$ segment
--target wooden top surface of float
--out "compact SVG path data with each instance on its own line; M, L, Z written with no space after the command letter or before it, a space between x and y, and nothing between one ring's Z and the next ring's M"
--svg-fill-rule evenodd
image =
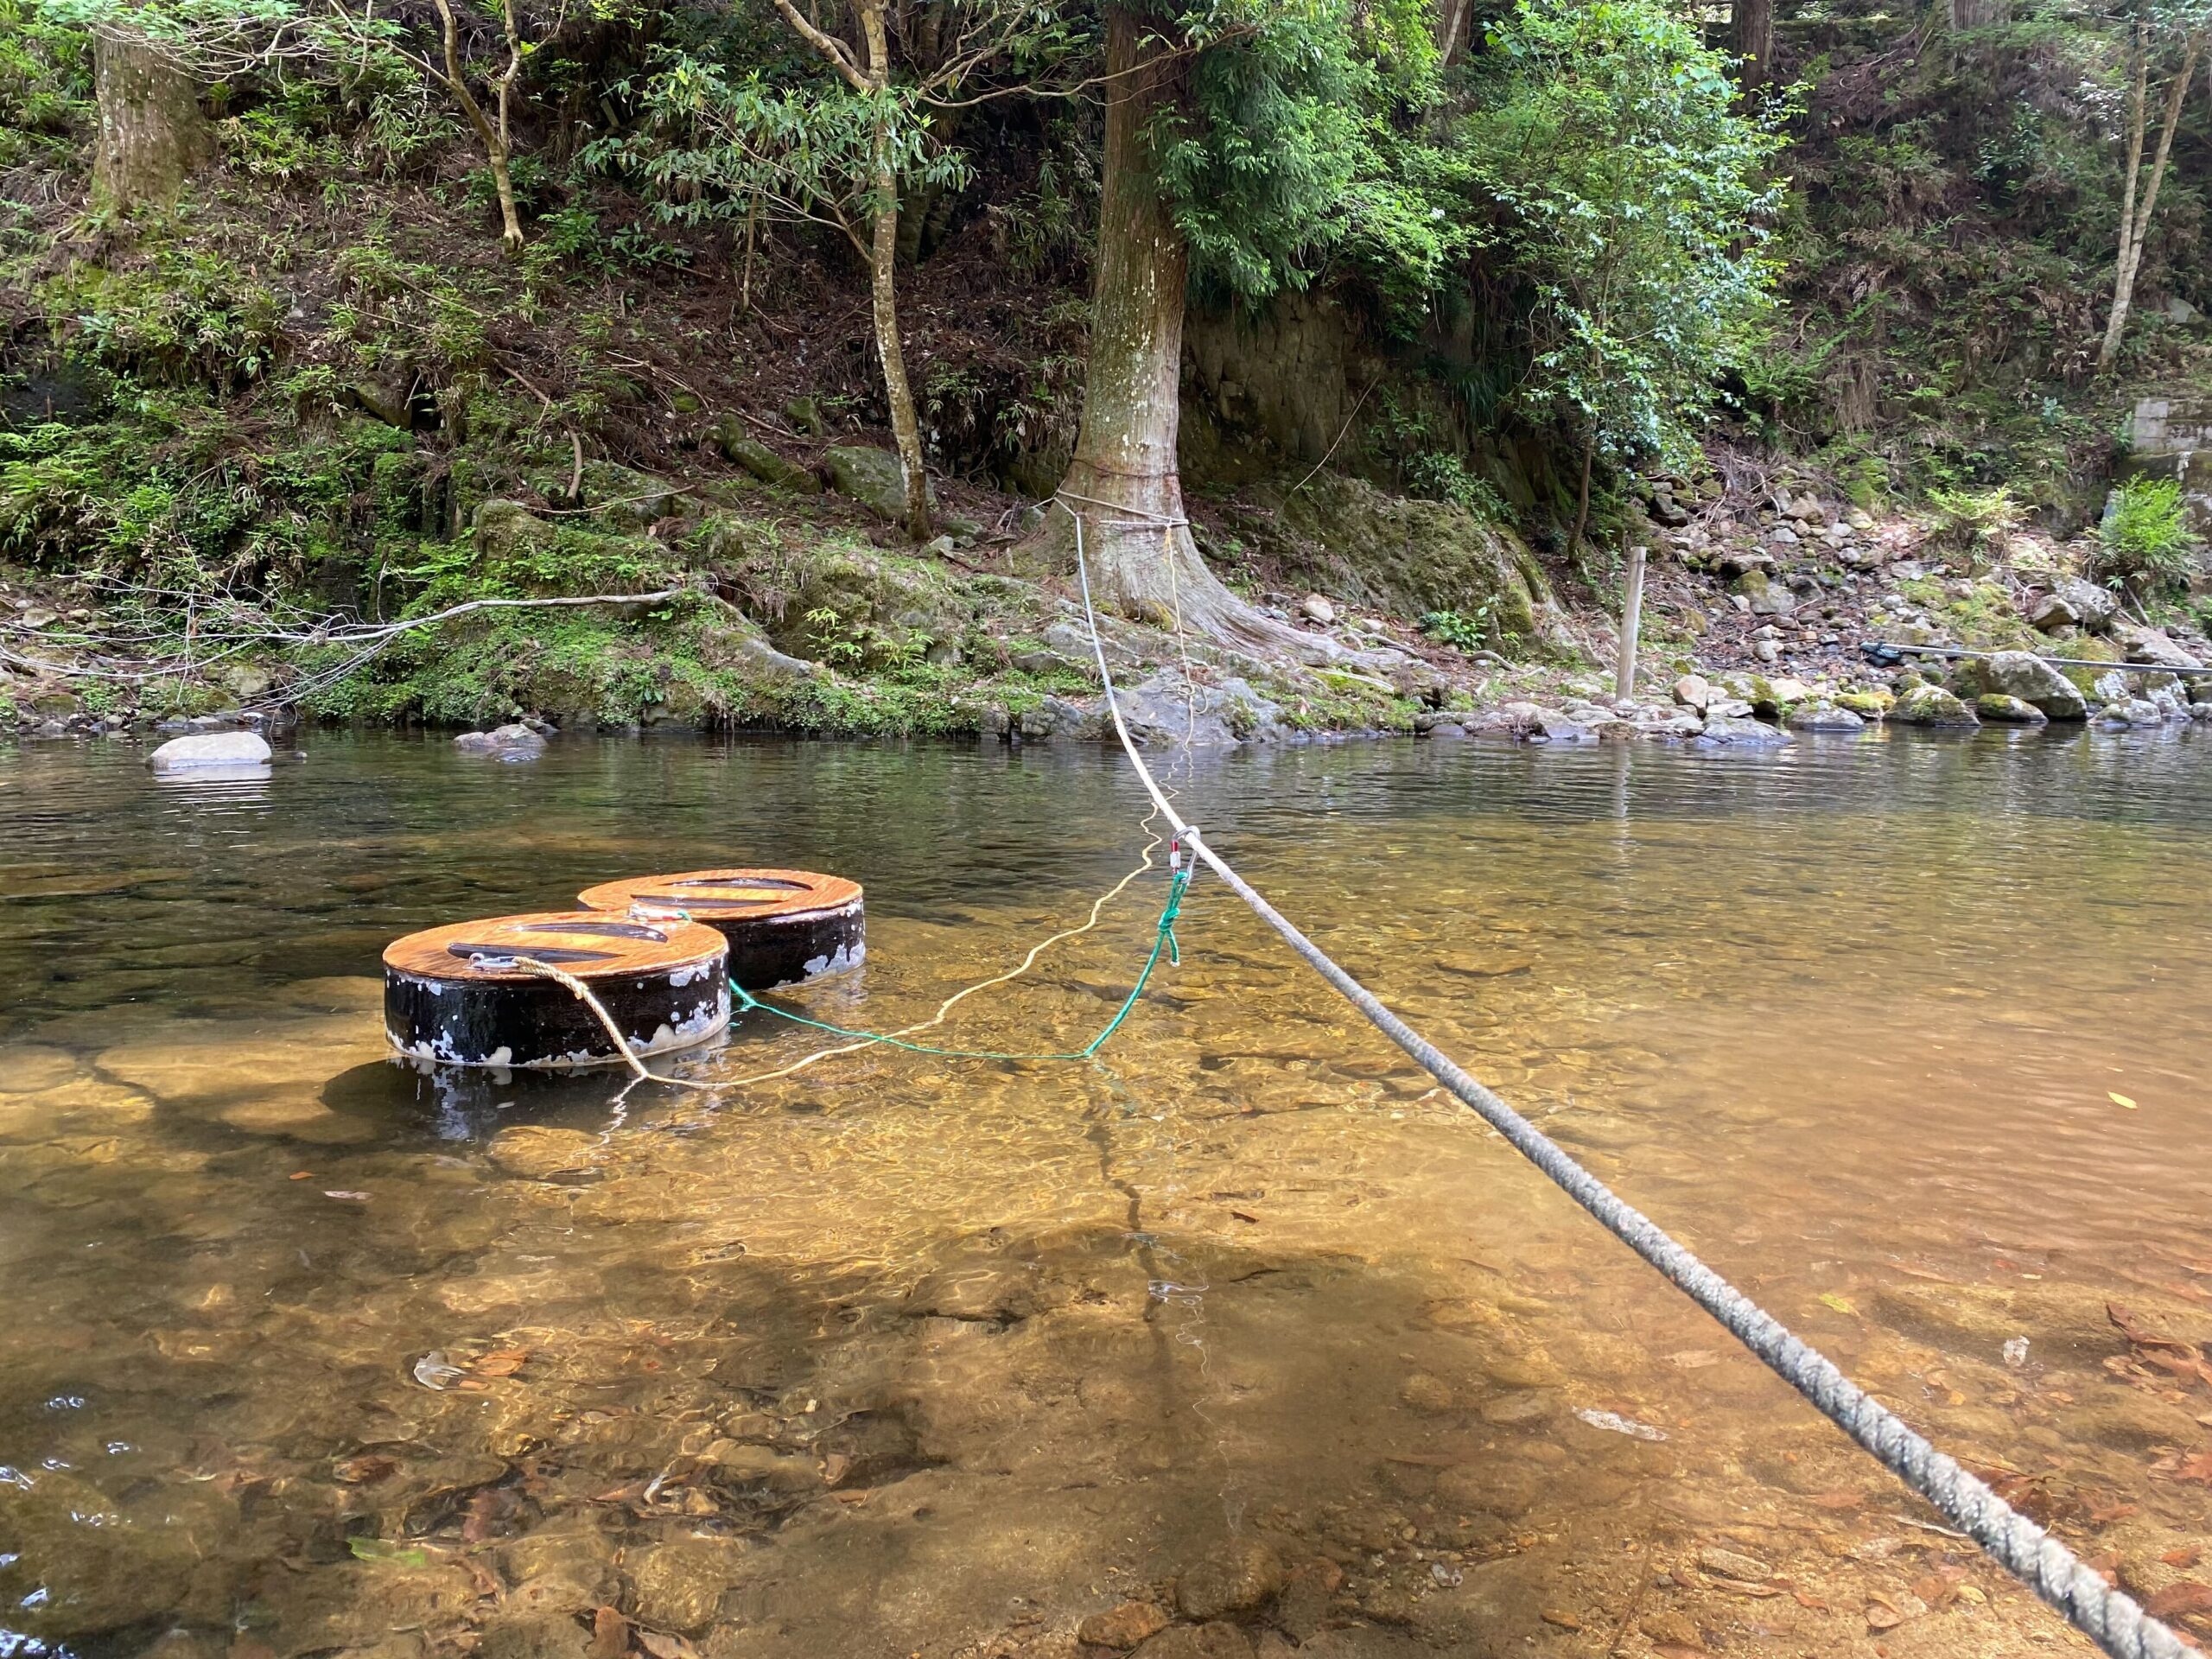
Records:
M862 899L862 886L844 878L810 871L775 868L718 868L626 879L594 886L579 895L579 903L587 910L627 913L635 906L649 913L683 912L705 921L765 919L843 909Z
M468 921L411 934L391 943L382 954L385 968L423 978L464 982L512 981L543 977L512 963L514 957L531 957L587 981L602 976L658 974L712 962L726 954L726 942L720 933L704 925L671 918L646 922L594 909L565 912L537 912Z

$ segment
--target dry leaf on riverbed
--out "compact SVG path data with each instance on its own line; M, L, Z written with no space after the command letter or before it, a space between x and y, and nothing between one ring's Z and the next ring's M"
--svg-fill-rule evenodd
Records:
M2145 1603L2145 1611L2155 1618L2168 1618L2212 1614L2212 1586L2192 1580L2179 1580L2152 1594Z
M2168 1475L2174 1478L2212 1485L2212 1451L2202 1451L2178 1459L2164 1460L2152 1465L2154 1472Z
M2212 1386L2212 1367L2196 1344L2151 1331L2129 1311L2115 1304L2107 1304L2108 1320L2126 1336L2137 1357L2177 1376Z
M612 1606L602 1605L594 1611L593 1636L587 1659L623 1659L629 1650L631 1626L622 1614Z
M2114 1103L2126 1109L2133 1110L2138 1109L2138 1103L2134 1099L2114 1091L2108 1091L2108 1098Z
M697 1649L683 1637L645 1630L641 1629L635 1633L639 1646L653 1659L699 1659Z
M379 1454L361 1454L340 1460L335 1466L335 1473L340 1481L349 1484L372 1484L386 1478L396 1471L397 1465L396 1459Z
M2202 1547L2192 1544L2165 1552L2159 1558L2162 1563L2182 1569L2196 1567L2202 1555Z

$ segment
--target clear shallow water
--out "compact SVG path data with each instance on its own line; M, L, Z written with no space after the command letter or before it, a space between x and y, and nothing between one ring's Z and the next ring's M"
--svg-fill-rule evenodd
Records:
M156 786L128 748L0 750L0 1652L310 1654L584 1653L596 1605L725 1654L1072 1654L1076 1620L1255 1545L1297 1576L1242 1631L1333 1653L2012 1653L2082 1646L1927 1521L1884 1477L1415 1073L1214 885L1194 887L1173 969L1094 1066L854 1056L741 1092L616 1091L617 1080L423 1079L383 1059L376 955L397 933L462 917L557 906L607 876L725 861L819 867L868 884L869 964L791 999L816 1018L888 1029L1018 959L1136 863L1142 798L1127 769L1095 751L563 741L527 767L472 762L440 741L321 735L264 785ZM1400 1009L1865 1382L2145 1593L2212 1571L2178 1564L2207 1531L2210 1389L2134 1359L2107 1305L2164 1334L2212 1338L2212 1121L2201 1085L2212 753L2201 741L1991 735L1796 747L1777 758L1400 744L1205 760L1183 782L1186 810L1265 891ZM1023 979L962 1006L946 1042L1023 1052L1078 1047L1112 1013L1147 944L1165 879L1154 872ZM708 1080L773 1070L823 1039L757 1019L678 1069ZM1716 1548L1756 1558L1756 1580L1713 1568Z

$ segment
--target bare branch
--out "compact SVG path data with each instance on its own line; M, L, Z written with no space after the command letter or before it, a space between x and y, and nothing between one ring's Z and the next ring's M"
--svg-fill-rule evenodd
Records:
M778 10L791 28L823 55L855 91L864 92L872 90L868 80L842 41L814 26L789 0L774 0Z

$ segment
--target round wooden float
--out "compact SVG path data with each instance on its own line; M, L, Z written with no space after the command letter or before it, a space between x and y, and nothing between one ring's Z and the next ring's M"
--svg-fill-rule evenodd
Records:
M531 972L516 960L525 957L561 969L589 987L638 1055L688 1047L709 1039L727 1027L731 1009L723 937L712 928L674 918L645 919L588 911L525 914L466 922L412 934L392 943L384 952L385 1022L390 1040L404 1055L435 1064L519 1068L589 1067L621 1058L602 1023L583 1001L556 980Z
M863 891L858 882L803 869L720 868L627 879L591 887L578 896L584 909L622 913L643 921L681 913L718 930L728 942L730 976L748 991L764 990L859 964L865 955Z

